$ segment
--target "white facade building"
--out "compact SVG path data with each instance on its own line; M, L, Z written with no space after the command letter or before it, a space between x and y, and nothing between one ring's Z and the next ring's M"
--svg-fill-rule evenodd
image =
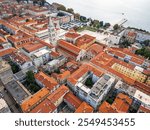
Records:
M142 104L143 105L146 107L150 108L150 96L138 90L137 90L134 95L134 98L138 99Z
M49 53L51 52L47 49L42 49L44 50L40 50L34 53L33 56L30 57L34 60L33 61L34 65L37 66L43 65L45 63L49 61L50 57Z
M98 77L91 72L88 72L80 78L74 87L72 87L72 89L76 94L77 95L83 100L85 101L93 107L94 107L96 111L97 108L101 103L106 96L108 92L109 92L111 88L114 84L115 82L115 78L107 74L102 75L102 77ZM89 87L85 85L85 81L90 77L91 77L94 84L94 85L90 87L92 88L89 88Z
M110 45L114 46L112 45L118 45L120 41L121 37L122 36L109 35L106 39L105 37L105 41L108 45L112 46Z
M51 72L57 69L61 66L64 65L67 60L68 59L63 56L61 56L57 59L55 59L51 61L48 63L47 62L46 69L47 70Z

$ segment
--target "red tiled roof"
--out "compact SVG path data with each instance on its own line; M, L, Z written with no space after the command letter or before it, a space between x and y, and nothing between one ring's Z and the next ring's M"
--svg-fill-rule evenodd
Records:
M144 83L141 83L137 81L135 81L134 87L138 88L140 90L149 95L150 93L150 86Z
M75 43L77 47L78 46L79 47L85 44L90 44L95 42L96 39L97 38L86 34L82 36L77 39Z
M14 43L24 41L28 39L33 38L34 37L20 30L16 33L18 34L13 35L8 37L8 41L9 40Z
M149 113L150 113L150 109L145 107L141 105L139 109L140 112Z
M78 55L68 50L61 47L56 48L59 49L57 50L61 52L59 53L61 53L67 57L74 59L76 59L76 58Z
M54 78L50 77L44 73L40 71L39 73L35 74L35 79L39 81L43 84L44 84L44 86L50 90L54 90L52 89L58 85L56 84L58 84Z
M68 93L64 96L64 101L65 101L70 104L72 105L70 106L73 106L76 110L81 104L83 102L74 95L72 95L74 94L70 92Z
M14 26L10 24L5 20L0 20L0 24L1 24L7 27L8 28L9 28L14 31L17 32L18 31L17 27Z
M101 52L102 52L104 48L105 47L97 44L94 44L92 45L86 50L89 51L94 54L96 55Z
M131 56L131 60L130 61L134 62L140 65L144 63L143 62L146 60L144 58L133 53L130 49L126 48L122 49L123 48L117 48L111 47L113 48L109 48L108 51L109 52L116 55L117 56L123 58L125 58L126 54L127 55Z
M0 51L0 57L10 54L15 51L16 51L16 49L12 47L11 48L4 50Z
M4 43L5 42L7 41L2 37L0 35L0 44Z
M72 44L64 40L58 40L58 46L59 46L77 55L78 55L81 50L79 50L81 49Z
M77 80L85 74L86 72L91 71L96 75L100 77L103 73L103 72L93 66L89 64L85 64L83 65L69 77L67 80L73 84L76 84Z
M69 90L66 86L63 85L61 86L46 98L48 99L52 102L51 103L55 104L59 99L64 97L66 94L67 92L68 94ZM56 107L57 107L57 106L56 105Z
M130 31L129 33L128 31L128 36L133 37L135 37L137 34L134 32Z
M49 90L45 88L42 89L33 95L28 99L22 102L24 103L21 104L21 108L23 112L30 112L37 104L38 103L42 102L49 94Z
M70 76L70 71L66 70L68 71L64 71L61 75L60 73L57 78L60 80L64 80L65 79L69 76Z
M111 66L116 63L126 67L127 68L132 69L130 70L134 70L135 66L124 62L117 59L109 55L104 52L103 52L101 53L91 60L91 62L99 67L100 67L113 74L116 75L121 78L126 82L131 85L136 85L134 86L139 87L140 91L141 89L145 92L150 90L149 89L148 87L143 87L143 88L136 84L142 84L137 81L129 77L128 77L125 75L113 69ZM145 84L142 86L146 86Z
M46 99L39 104L32 110L31 109L30 113L51 113L57 109L55 105L53 103L52 104L50 100Z
M30 6L29 10L31 10L38 13L39 12L48 11L48 8L44 7L34 6Z
M18 63L23 64L28 61L31 61L29 57L24 54L20 52L12 52L11 55L10 55L13 60L14 61Z
M81 102L83 103L79 106L75 112L76 113L93 113L94 110L92 106L91 106L85 102Z
M23 49L29 53L44 47L44 45L40 43L35 43L37 44L30 43L32 44L25 45L24 44Z
M35 38L35 40L44 45L45 46L46 46L51 49L55 47L53 45L48 43L44 41L39 38Z
M123 51L124 53L131 56L144 61L146 59L133 53L130 49L126 48L124 48Z
M101 114L101 112L104 113L118 113L116 109L117 108L112 107L108 102L104 101L100 106L98 110Z
M119 112L127 112L129 108L132 103L132 99L128 96L122 93L119 93L116 98L113 104L111 105L114 105L118 111Z
M65 34L65 37L73 39L75 39L81 35L75 32L69 32Z
M132 102L132 99L128 96L124 94L120 93L119 93L116 98L112 105L111 105L105 101L106 102L103 102L99 108L99 112L106 113L127 113Z
M52 51L50 54L50 56L55 57L59 57L61 55L57 52Z

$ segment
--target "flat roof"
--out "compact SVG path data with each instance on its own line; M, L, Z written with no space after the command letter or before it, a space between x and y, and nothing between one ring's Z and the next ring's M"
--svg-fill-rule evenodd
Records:
M114 88L117 89L118 89L125 92L126 93L127 93L132 96L134 96L135 93L137 89L127 84L122 81L119 80L116 84Z
M145 70L141 67L137 66L133 69L135 70L139 70L137 71L143 72Z
M137 90L135 94L134 95L135 99L136 98L145 104L149 106L150 106L150 96L138 90Z
M11 113L11 112L5 100L1 98L0 99L0 113Z
M47 53L49 53L49 50L45 49L43 49L33 54L37 57L39 57Z
M5 86L7 90L18 104L21 104L30 94L26 89L20 82L13 80L11 81L5 85Z
M48 65L53 66L60 61L57 59L55 59L47 63Z
M80 89L88 94L90 91L90 89L86 86L80 82L80 83L77 84L77 85Z
M106 87L110 85L108 83L111 79L113 82L112 77L112 76L105 74L94 84L94 85L91 89L91 94L92 94L96 95L93 97L97 96L95 97L100 97L98 96L102 95L102 93L108 88Z

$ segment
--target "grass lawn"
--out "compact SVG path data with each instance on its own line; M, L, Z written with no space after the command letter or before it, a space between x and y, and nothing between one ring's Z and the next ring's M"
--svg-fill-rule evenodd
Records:
M94 32L96 32L98 29L88 26L84 26L86 27L80 27L76 30L79 32L83 32L81 31L88 30Z

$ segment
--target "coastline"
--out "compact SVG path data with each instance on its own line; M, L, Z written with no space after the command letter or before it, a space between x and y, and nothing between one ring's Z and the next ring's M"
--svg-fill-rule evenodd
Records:
M125 18L129 20L124 24L122 25L125 27L132 27L136 28L140 30L140 29L145 30L149 32L150 32L150 26L149 28L147 20L142 21L142 15L139 22L139 18L137 20L137 17L131 17L133 12L131 12L131 14L125 12L125 11L121 13L121 11L116 12L114 11L111 12L110 10L105 12L105 11L102 7L102 9L95 7L96 8L92 10L94 11L87 11L86 7L87 8L91 7L94 5L89 6L86 2L84 6L80 5L79 4L78 9L76 6L78 5L74 5L75 4L78 2L76 2L72 1L74 4L73 4L72 6L70 1L70 4L68 3L65 4L65 1L63 1L57 0L59 1L52 0L48 0L49 3L53 3L54 2L62 4L68 8L72 8L76 11L75 12L79 13L84 16L87 17L91 17L92 19L96 19L101 21L108 22L112 24L119 19L121 19ZM127 16L129 15L130 17ZM81 3L83 3L82 1ZM102 13L104 14L101 14Z

